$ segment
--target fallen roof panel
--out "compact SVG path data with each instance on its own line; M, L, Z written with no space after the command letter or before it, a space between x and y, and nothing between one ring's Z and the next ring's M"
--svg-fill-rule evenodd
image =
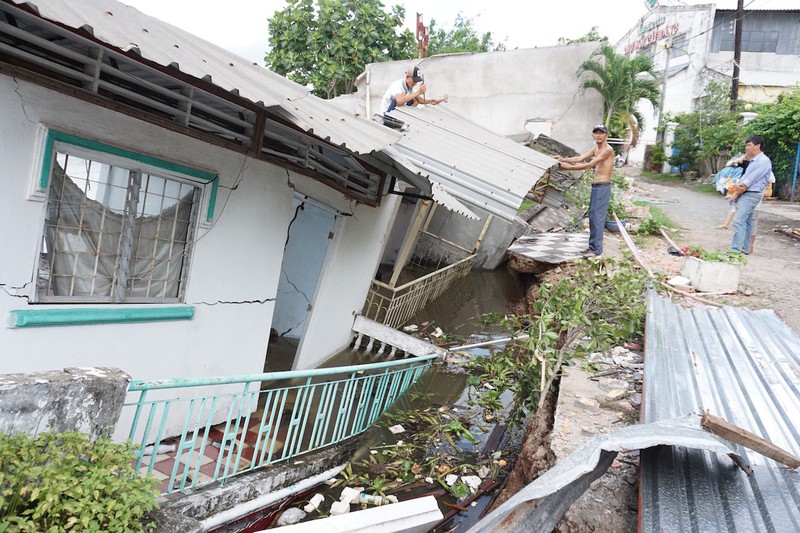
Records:
M389 115L406 123L402 139L393 146L433 181L440 183L447 191L457 198L507 220L513 220L525 196L533 186L558 161L471 122L439 106L424 106L415 108L405 107L394 110Z
M796 456L800 455L800 339L772 310L754 311L735 307L685 309L651 292L648 296L642 417L643 422L668 419L707 411L753 433ZM712 532L757 531L800 531L800 471L790 469L739 445L736 450L752 468L753 475L749 476L724 455L678 447L664 447L642 453L640 496L641 531L689 531Z

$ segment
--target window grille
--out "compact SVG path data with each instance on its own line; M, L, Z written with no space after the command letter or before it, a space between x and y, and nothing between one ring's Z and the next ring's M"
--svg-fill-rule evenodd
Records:
M183 296L200 188L186 181L151 173L138 167L134 162L110 162L94 155L58 148L53 162L47 197L47 207L37 283L38 301L112 302L145 302L180 301Z

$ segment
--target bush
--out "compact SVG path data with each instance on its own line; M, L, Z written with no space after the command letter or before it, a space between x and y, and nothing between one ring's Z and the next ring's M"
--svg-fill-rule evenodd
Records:
M24 434L0 435L0 532L13 531L32 532L93 531L125 532L151 529L153 524L143 525L140 521L144 514L155 507L158 493L155 487L158 482L151 476L139 477L132 465L134 459L133 446L129 442L118 444L103 438L91 442L88 435L77 432L54 433L47 432L33 436Z

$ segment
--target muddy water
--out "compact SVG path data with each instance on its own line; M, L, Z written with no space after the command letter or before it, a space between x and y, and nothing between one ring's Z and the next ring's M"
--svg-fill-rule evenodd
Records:
M523 298L525 287L515 274L503 267L491 272L476 271L456 283L444 294L425 308L408 322L424 329L428 334L439 327L450 341L458 345L477 343L489 339L508 337L508 331L501 328L495 323L486 323L484 316L488 313L511 313L511 304ZM432 405L446 407L458 413L465 413L473 389L466 385L467 373L446 373L442 367L436 365L396 403L394 409L403 410L423 409ZM493 425L477 419L471 431L478 441L459 440L456 445L464 452L460 456L468 461L477 459L494 429ZM458 525L458 530L465 530L479 520L481 512L490 501L489 494L476 499L476 505L467 507L467 511L458 513L435 531L449 530ZM364 459L374 448L397 442L403 435L393 435L386 429L373 428L354 460ZM354 364L374 361L377 356L349 350L336 356L326 366ZM398 498L405 500L424 495L438 488L438 484L405 493L397 493ZM474 355L488 355L503 348L501 344L462 350ZM454 510L443 503L457 504L456 499L449 495L437 496L442 513L446 516ZM510 401L510 394L506 393L500 400ZM330 494L332 499L339 499L337 494Z

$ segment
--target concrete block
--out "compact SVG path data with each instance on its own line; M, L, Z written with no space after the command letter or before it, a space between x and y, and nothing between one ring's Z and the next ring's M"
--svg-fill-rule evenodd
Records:
M741 266L740 264L727 263L723 262L708 262L695 257L688 256L684 259L684 263L681 271L681 275L691 280L691 285L696 291L703 292L735 292L738 288Z
M10 374L0 375L0 433L11 434L19 432L34 434L46 431L62 432L67 431L79 431L96 437L108 436L112 433L121 413L130 377L117 368L67 368L62 371L41 372L25 374Z

